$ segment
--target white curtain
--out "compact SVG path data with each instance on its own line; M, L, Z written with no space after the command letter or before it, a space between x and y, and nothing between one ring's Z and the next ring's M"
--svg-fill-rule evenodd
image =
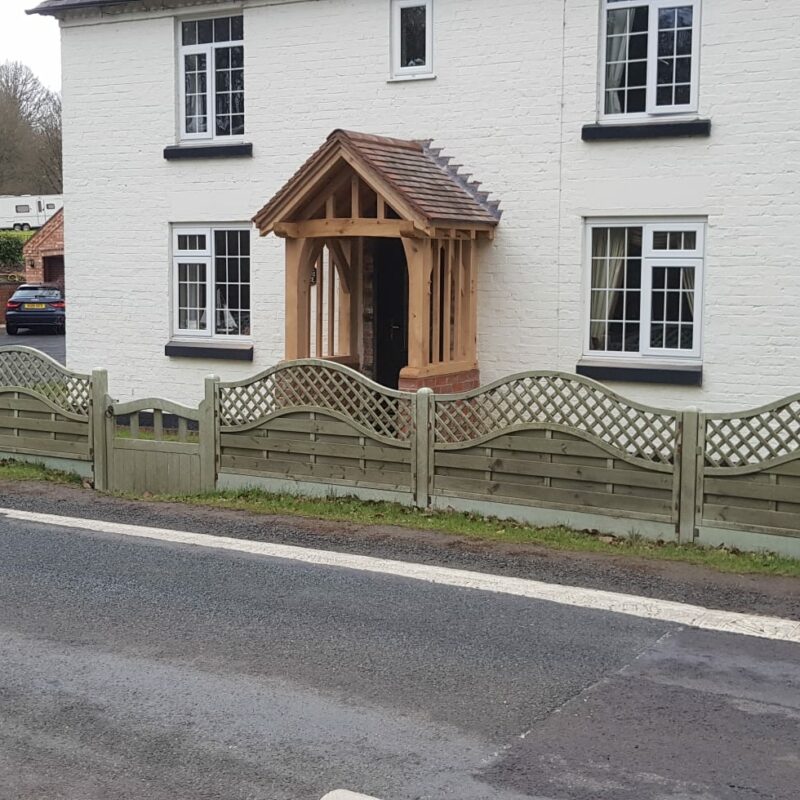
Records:
M603 229L603 235L595 235L593 243L593 258L601 258L608 257L605 263L608 271L605 285L610 291L592 291L591 304L591 340L604 343L599 349L606 349L606 319L610 319L617 303L623 302L623 293L616 291L622 288L625 271L626 228L614 228L612 229ZM593 269L598 262L593 260Z
M628 34L629 9L618 9L607 12L607 38L607 48L606 62L619 62L607 66L606 83L606 90L620 88L623 84L623 79L626 63L628 36L620 34ZM606 91L605 104L606 113L621 113L623 109L619 97L619 93Z

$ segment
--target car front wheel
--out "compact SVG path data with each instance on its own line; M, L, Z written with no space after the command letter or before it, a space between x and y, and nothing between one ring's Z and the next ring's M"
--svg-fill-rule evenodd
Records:
M7 324L6 327L6 333L9 335L17 335L18 331L18 329L16 325L11 324Z

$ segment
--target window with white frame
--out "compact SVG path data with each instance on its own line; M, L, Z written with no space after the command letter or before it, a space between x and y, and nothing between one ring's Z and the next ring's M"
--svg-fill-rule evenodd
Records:
M209 19L185 21L180 22L181 139L224 139L243 135L245 114L244 97L244 75L243 16L233 16Z
M697 111L700 0L686 0L680 3L673 0L602 0L604 6L602 51L603 55L601 115L607 118L683 113Z
M216 337L249 336L251 331L250 290L250 229L242 226L213 228L197 227L174 227L173 232L173 332L179 336L197 336Z
M702 280L704 224L696 222L665 221L640 224L599 222L589 224L589 280L587 354L592 355L634 358L640 356L700 359L701 343Z
M391 47L392 73L394 77L408 77L428 75L432 74L432 0L391 0Z

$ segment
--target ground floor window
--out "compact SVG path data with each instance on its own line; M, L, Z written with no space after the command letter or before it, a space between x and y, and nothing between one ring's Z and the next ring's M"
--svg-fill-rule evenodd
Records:
M176 335L216 337L249 336L251 332L250 289L250 229L244 226L194 227L173 227L173 330Z
M642 356L661 356L699 359L701 340L702 283L704 224L697 222L664 221L635 224L628 222L599 221L589 223L587 336L586 347L588 353L627 358Z

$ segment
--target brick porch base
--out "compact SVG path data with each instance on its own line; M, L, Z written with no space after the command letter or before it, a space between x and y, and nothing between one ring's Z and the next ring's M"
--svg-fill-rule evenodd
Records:
M420 388L427 387L440 394L462 392L477 388L480 384L479 368L456 373L414 377L405 377L401 375L399 381L399 389L403 391L415 391Z

